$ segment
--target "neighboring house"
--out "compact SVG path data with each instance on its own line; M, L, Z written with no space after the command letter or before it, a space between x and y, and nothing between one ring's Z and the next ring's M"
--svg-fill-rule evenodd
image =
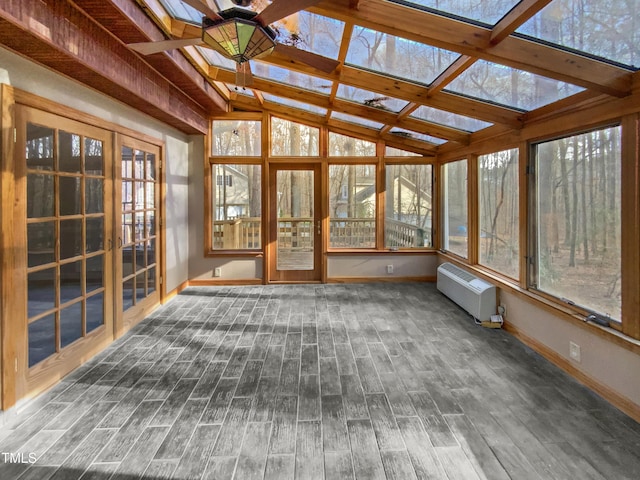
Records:
M216 201L216 219L221 220L230 220L249 216L249 180L248 175L229 165L217 165L214 174Z

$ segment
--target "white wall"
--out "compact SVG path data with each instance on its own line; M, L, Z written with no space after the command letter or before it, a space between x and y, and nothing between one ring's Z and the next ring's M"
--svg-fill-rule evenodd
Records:
M571 365L592 379L613 390L640 407L640 356L592 331L558 317L546 310L537 307L528 301L504 290L500 290L500 301L507 306L506 320L524 334L565 358ZM569 357L569 341L579 344L581 352L581 359L579 363Z
M104 95L0 47L0 82L34 94L97 117L109 122L125 127L165 142L165 174L167 182L166 199L166 290L169 292L188 279L188 166L190 162L189 150L190 143L199 139L188 136L169 126Z
M438 262L438 258L436 254L417 255L413 254L392 253L387 255L379 254L368 256L357 255L349 256L342 255L328 256L328 276L329 280L344 277L382 277L386 278L401 277L435 277ZM393 265L393 274L387 274L387 265Z

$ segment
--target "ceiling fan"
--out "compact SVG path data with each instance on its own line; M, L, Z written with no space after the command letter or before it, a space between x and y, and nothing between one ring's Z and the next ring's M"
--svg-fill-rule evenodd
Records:
M203 14L201 36L196 38L186 38L152 42L135 43L127 45L137 52L148 55L186 46L196 45L211 48L227 58L236 61L236 84L242 86L250 86L253 80L249 60L263 58L275 52L294 61L301 62L325 73L332 73L338 65L338 61L276 41L276 32L269 25L299 11L319 3L320 0L275 0L259 13L239 7L235 7L220 11L216 11L212 0L181 0ZM247 6L252 0L233 0L233 4Z

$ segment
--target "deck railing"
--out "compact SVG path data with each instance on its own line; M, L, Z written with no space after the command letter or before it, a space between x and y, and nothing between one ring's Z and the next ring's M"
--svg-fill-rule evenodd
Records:
M214 221L213 244L213 249L261 249L261 219L256 217L219 221ZM330 248L374 248L376 241L376 223L374 219L368 218L342 218L330 220ZM314 222L312 218L278 218L278 246L293 250L309 250L313 245ZM385 222L385 242L387 247L420 247L425 246L425 240L430 240L430 231L402 222L387 218Z

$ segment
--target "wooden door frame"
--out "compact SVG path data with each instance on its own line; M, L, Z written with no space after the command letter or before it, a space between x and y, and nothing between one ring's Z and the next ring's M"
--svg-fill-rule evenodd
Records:
M324 259L323 232L325 227L323 219L322 182L322 164L318 162L299 162L293 163L276 162L268 164L266 179L266 197L265 211L268 228L265 229L265 283L307 283L322 282L325 276L323 257ZM277 184L276 177L279 170L311 171L314 175L314 270L277 270L277 232L278 226L277 209L273 207L277 204ZM320 231L316 229L317 225L321 226Z

